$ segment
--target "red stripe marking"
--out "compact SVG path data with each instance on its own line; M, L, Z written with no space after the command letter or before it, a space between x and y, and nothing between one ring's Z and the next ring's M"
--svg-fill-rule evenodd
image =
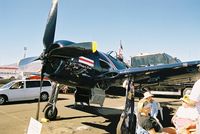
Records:
M93 61L90 61L81 57L79 57L79 60L81 60L91 64L95 64L94 63Z

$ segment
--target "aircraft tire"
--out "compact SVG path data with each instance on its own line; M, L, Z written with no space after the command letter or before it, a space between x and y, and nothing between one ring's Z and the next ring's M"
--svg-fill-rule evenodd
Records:
M49 119L50 120L55 120L57 116L57 112L58 113L56 106L54 112L52 112L53 108L52 110L52 106L49 106L45 111L45 118Z

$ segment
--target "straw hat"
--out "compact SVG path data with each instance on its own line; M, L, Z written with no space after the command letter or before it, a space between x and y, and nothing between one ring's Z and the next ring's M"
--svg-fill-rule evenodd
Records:
M138 102L137 107L137 109L139 113L143 111L144 108L151 107L151 105L148 100L144 99L142 99Z
M190 99L189 95L185 95L181 98L179 99L181 100L189 105L193 105Z
M144 95L144 99L154 96L149 92L145 92Z

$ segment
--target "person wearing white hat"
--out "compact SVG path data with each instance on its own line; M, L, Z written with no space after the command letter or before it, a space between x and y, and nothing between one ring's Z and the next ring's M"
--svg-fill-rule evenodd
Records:
M144 98L142 99L145 99L150 102L151 106L151 110L150 115L155 118L157 119L158 112L159 106L158 108L158 103L153 99L153 95L149 92L148 91L144 93Z
M176 134L176 131L174 127L167 127L163 128L160 124L156 119L151 116L150 117L151 105L149 101L145 99L141 99L138 103L137 105L138 113L137 117L138 119L137 123L138 123L139 130L137 130L136 134L155 134L159 133L166 134Z

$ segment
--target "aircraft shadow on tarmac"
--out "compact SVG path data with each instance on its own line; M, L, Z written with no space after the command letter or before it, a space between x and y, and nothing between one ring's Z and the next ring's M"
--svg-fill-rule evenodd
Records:
M74 105L70 105L66 106L66 107L74 109L85 112L95 115L96 116L88 116L91 117L95 117L100 116L105 118L107 119L103 122L106 123L110 123L107 126L103 124L99 124L91 122L87 122L87 121L81 123L95 128L96 128L104 130L111 134L115 134L116 132L116 128L122 112L122 110L118 109L104 107L92 106L86 106L78 105L74 107ZM89 117L87 116L82 116L85 117Z
M82 124L90 126L96 128L104 130L110 134L115 134L116 132L117 125L119 121L122 110L118 109L103 107L102 108L97 106L91 106L83 105L85 106L79 105L78 105L74 107L74 105L68 105L64 107L70 108L81 111L92 114L94 115L81 116L73 117L62 118L58 120L72 119L79 118L96 117L100 116L105 118L106 120L105 119L104 123L109 123L108 125L95 123L91 122L87 122L87 121L82 122ZM165 127L170 127L174 125L171 123L171 119L174 113L175 109L171 107L168 107L165 102L163 106L162 104L163 112L163 120L161 120L160 112L158 116L158 117L160 121L164 128ZM175 102L177 101L174 101L171 103Z
M175 110L174 108L166 106L162 106L163 110L163 120L161 119L161 115L159 111L158 116L158 118L163 127L173 127L173 125L171 121L172 118L174 114Z

